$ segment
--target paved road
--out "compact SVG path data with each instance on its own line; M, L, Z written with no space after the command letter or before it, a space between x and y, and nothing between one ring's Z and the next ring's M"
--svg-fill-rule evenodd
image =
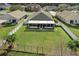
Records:
M76 41L77 39L78 41L78 37L66 26L61 22L59 20L57 25L60 25L63 29L72 39Z

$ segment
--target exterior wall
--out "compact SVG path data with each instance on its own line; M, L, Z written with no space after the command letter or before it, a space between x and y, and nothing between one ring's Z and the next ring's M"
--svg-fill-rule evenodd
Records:
M13 20L15 20L16 22L14 23L18 23L17 22L17 20L15 19L10 19L5 23L13 23Z
M77 24L79 24L79 18L77 21Z
M78 15L75 19L77 20L77 24L79 24L79 17Z
M64 21L68 24L70 24L70 20L66 20Z

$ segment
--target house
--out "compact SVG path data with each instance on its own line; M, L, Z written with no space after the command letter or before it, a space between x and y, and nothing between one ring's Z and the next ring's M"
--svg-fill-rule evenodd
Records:
M23 12L19 10L17 10L12 12L11 12L0 16L0 20L1 22L0 23L18 23L18 21L27 17L26 12L23 11Z
M46 6L42 8L44 9L42 10L51 11L56 11L58 8L55 6Z
M23 23L28 26L26 27L29 28L34 29L32 28L37 29L54 29L55 23L50 13L49 13L45 11L40 11L33 13L32 17L31 17L25 22Z
M68 24L75 25L75 24L79 24L79 13L74 12L70 11L65 11L67 10L61 12L57 12L57 14L56 14L59 19L64 22Z
M11 7L11 5L7 3L0 3L0 11Z
M11 23L15 21L15 18L8 14L4 14L6 15L1 15L0 18L0 24L7 23Z
M42 7L38 4L28 4L27 6L26 4L25 10L28 11L32 11L36 12L40 10L41 8Z
M16 21L18 21L27 17L27 13L24 11L17 10L9 13L7 13L16 19Z

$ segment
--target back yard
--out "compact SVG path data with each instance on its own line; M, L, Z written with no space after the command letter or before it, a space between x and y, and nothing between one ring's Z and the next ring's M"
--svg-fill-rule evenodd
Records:
M17 38L15 42L16 45L15 46L14 50L19 50L17 51L21 50L22 51L23 50L27 52L29 51L27 50L30 50L29 53L30 51L36 53L38 50L39 53L43 53L49 55L57 55L57 52L59 56L61 53L62 51L63 53L63 55L70 52L67 51L67 44L69 40L71 40L67 34L59 27L56 27L54 31L49 32L49 31L44 32L43 30L42 32L36 31L27 31L25 30L25 26L22 26L16 33L16 38ZM27 48L30 47L32 48Z

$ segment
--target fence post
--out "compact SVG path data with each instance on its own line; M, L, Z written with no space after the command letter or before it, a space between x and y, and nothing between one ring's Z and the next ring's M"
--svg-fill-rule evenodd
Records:
M24 46L24 52L25 50L25 44Z
M42 48L42 55L43 53L43 46Z
M37 47L37 56L38 54L38 45Z

